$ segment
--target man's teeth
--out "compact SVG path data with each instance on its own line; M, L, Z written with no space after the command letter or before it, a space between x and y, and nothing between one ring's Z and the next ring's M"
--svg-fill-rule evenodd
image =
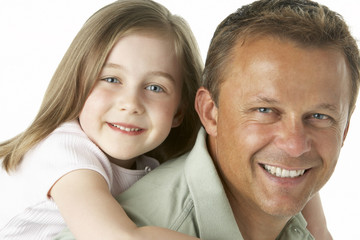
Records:
M123 131L130 132L134 132L139 131L142 129L136 128L129 128L121 126L114 124L110 124L113 126Z
M278 177L285 178L293 178L301 176L305 173L305 170L290 170L284 169L277 167L268 165L264 165L265 171L266 169L269 173Z

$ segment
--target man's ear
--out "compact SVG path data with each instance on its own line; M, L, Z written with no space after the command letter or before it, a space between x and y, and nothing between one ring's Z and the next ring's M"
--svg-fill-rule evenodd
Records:
M180 126L184 118L185 108L184 104L181 104L178 108L178 109L173 118L172 124L172 128L174 128Z
M350 112L346 126L344 132L342 142L342 146L343 146L348 132L350 124L350 120L353 113L356 107L356 105L355 105L351 112Z
M350 118L347 122L346 128L345 128L342 141L342 146L343 146L348 132L350 123Z
M209 135L214 136L218 135L217 134L217 126L218 108L217 108L215 103L213 100L209 91L203 87L200 87L198 91L197 92L195 102L195 108L204 127Z

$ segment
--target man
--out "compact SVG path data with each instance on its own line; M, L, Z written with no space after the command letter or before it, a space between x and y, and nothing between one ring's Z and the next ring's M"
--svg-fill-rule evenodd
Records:
M164 164L138 182L118 199L132 220L139 225L156 225L208 239L313 239L300 212L309 200L316 194L332 175L348 130L351 115L354 109L359 87L359 51L344 22L337 14L316 3L303 0L258 1L243 7L225 19L216 30L210 46L205 68L203 86L199 89L196 100L196 108L204 127L199 133L195 146L189 154Z

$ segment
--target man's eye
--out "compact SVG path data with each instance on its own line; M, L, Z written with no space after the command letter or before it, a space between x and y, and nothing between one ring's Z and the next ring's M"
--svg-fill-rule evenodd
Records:
M112 77L107 77L109 78L103 78L102 80L107 82L110 83L119 83L121 82L117 79Z
M309 122L314 126L320 128L326 128L331 126L337 122L331 116L324 114L316 113L309 115Z
M150 85L146 87L146 89L154 92L162 92L165 90L163 88L157 85Z
M328 116L324 114L319 113L315 113L314 115L313 113L313 118L320 120L325 120L329 119L329 116Z
M262 108L258 108L258 111L261 113L271 113L272 111L272 109L268 108L260 107Z
M316 113L312 115L313 117L314 118L320 120L328 120L329 118L330 117L324 114Z

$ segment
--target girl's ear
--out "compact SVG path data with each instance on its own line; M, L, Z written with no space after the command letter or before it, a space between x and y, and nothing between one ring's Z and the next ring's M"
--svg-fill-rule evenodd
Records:
M195 108L199 116L202 123L208 134L212 136L216 136L217 134L217 126L218 108L217 108L215 103L213 100L209 91L203 87L201 87L197 92L197 93L195 101Z
M184 115L185 111L185 107L184 104L181 104L178 109L176 113L173 118L172 124L172 128L174 128L180 126L183 120L185 113Z

